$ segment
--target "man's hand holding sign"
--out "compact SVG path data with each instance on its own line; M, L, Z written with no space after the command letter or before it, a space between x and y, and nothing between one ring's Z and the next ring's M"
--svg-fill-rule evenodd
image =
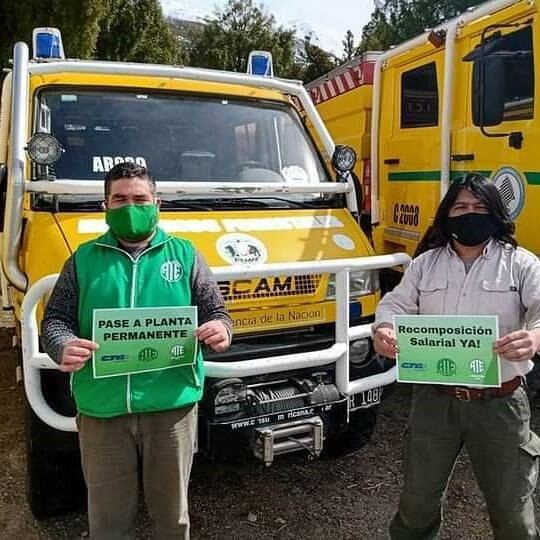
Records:
M199 340L209 347L215 352L224 352L230 347L230 336L224 324L218 320L212 320L200 325L195 332L195 334Z
M527 360L534 356L540 347L540 329L529 330L523 329L508 334L497 340L494 345L494 352L508 361L518 362L522 362Z
M92 356L93 352L99 348L98 344L90 340L79 338L68 341L63 347L61 357L61 362L59 365L59 370L65 372L70 372L77 371L83 368L85 364Z

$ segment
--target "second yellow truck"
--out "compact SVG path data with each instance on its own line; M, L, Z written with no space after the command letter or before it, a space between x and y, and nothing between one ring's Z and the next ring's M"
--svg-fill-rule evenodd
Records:
M360 157L356 170L364 185L364 211L377 253L414 252L420 238L432 221L438 203L451 181L470 171L482 172L496 184L516 225L519 244L540 255L540 236L537 232L537 214L540 202L540 156L537 151L540 135L540 125L538 119L540 56L539 43L540 25L537 1L527 0L491 0L446 23L384 53L367 53L308 85L308 90L335 141L355 147Z

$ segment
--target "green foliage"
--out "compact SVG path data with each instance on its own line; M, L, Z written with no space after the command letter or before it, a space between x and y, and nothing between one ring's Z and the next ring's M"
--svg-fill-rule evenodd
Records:
M190 65L245 72L249 52L253 50L267 50L272 53L275 73L279 76L310 81L328 72L341 62L348 61L358 53L367 50L384 50L415 36L481 1L475 0L379 0L370 20L363 30L360 46L355 49L353 32L348 30L343 41L343 55L340 60L314 44L314 35L309 35L300 41L295 37L296 29L277 25L275 18L262 4L257 5L254 0L229 0L222 10L216 9L214 17L208 18L204 24L165 21L158 0L0 0L0 20L3 24L0 34L0 67L7 67L15 41L23 40L30 44L32 27L41 26L54 26L61 29L66 53L73 58L95 58L107 60L147 62L172 64L182 61Z
M356 54L356 48L354 45L354 35L351 30L347 30L344 40L342 41L343 47L343 57L341 61L346 62L352 59Z
M58 0L1 0L0 5L0 21L3 21L0 37L0 66L7 67L12 54L13 46L16 41L24 41L31 44L32 28L40 26L51 26L60 28L65 49L71 57L88 58L92 56L99 29L99 21L105 16L107 0L72 0L68 1Z
M379 2L368 23L363 29L361 43L359 47L359 52L370 50L386 50L391 46L401 43L422 33L428 28L433 28L447 19L455 16L464 11L469 7L481 4L485 0L440 0L436 2L429 0L385 0Z
M327 73L340 63L334 56L312 43L313 35L307 35L303 41L303 46L299 53L298 58L300 66L300 71L301 79L306 83L316 79L321 76Z
M206 25L189 36L184 33L183 37L187 43L187 61L190 65L215 68L240 72L245 72L250 51L255 50L266 50L272 52L275 74L280 77L300 79L305 82L315 79L335 67L336 62L333 56L313 43L314 34L306 36L302 41L295 38L296 28L287 28L277 25L274 16L268 13L263 5L257 6L253 0L230 0L222 10L216 10L215 16L206 20Z
M166 21L175 37L180 48L180 63L184 64L188 64L188 52L193 48L193 44L200 39L205 26L205 22L184 20L180 20L168 17Z
M275 72L282 76L287 76L294 72L294 50L295 46L294 29L288 29L277 25L274 17L262 6L256 6L252 0L230 0L222 10L217 9L214 17L206 19L206 24L200 33L194 36L187 52L188 63L193 66L207 67L242 72L246 72L248 53L253 50L266 50L272 53Z
M13 45L16 41L24 41L30 45L32 28L42 26L58 27L61 31L66 55L72 58L95 58L111 60L123 60L174 63L179 57L179 44L163 17L158 0L0 0L0 19L3 23L0 35L0 66L6 68L12 55Z
M95 58L110 60L174 64L178 61L180 51L179 44L169 26L165 21L158 0L108 0L108 16L101 21L101 28L96 43Z

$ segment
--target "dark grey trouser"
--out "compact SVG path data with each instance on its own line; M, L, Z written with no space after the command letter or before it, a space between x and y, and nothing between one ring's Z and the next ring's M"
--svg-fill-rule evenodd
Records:
M142 472L146 505L153 523L156 539L189 539L188 488L196 434L197 406L193 406L180 409L155 413L136 414L107 419L103 419L79 415L78 421L82 466L88 490L88 514L91 540L121 540L134 538L134 526L138 499L139 461L142 460Z
M391 538L395 540L428 540L436 537L442 522L441 504L457 457L463 445L469 454L477 481L486 501L495 538L499 540L522 540L539 538L535 523L532 495L538 479L538 457L540 453L540 439L529 428L530 412L528 399L522 385L510 396L467 402L439 393L434 387L417 384L414 389L408 428L405 435L404 454L404 485L397 513L390 527Z

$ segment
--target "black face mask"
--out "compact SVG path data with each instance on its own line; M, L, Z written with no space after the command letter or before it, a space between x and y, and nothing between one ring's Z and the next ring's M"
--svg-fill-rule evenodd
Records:
M496 231L496 224L490 214L469 213L454 217L447 217L444 225L444 229L446 233L451 239L455 240L461 244L469 247L478 245L483 243L491 237Z

